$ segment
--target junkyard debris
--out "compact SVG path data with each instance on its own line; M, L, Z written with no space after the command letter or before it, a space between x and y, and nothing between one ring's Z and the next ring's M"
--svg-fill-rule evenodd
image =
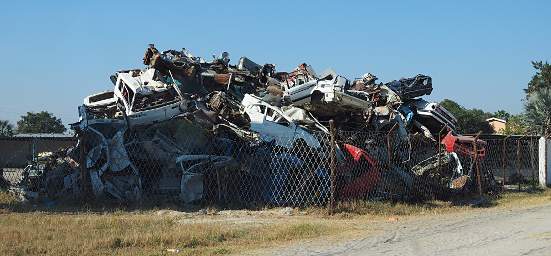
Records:
M44 153L31 161L19 183L12 185L12 190L26 199L48 198L54 200L80 197L83 184L81 170L85 171L95 198L137 204L152 195L174 195L179 202L187 204L209 199L278 205L326 204L330 194L329 161L329 120L333 120L340 133L335 145L337 158L336 196L340 199L350 198L419 200L434 197L446 197L459 191L468 191L474 178L472 151L469 147L470 137L456 135L457 119L438 103L426 101L420 97L431 94L433 87L432 78L422 74L385 83L377 83L378 78L370 72L352 81L332 70L316 73L311 65L303 63L290 72L277 72L274 64L259 65L247 57L240 58L237 65L231 65L227 51L210 61L192 55L187 49L160 52L151 43L143 56L144 69L117 70L110 78L113 88L87 97L79 108L79 121L71 125L80 139L86 137L86 145L79 143L72 149L51 153ZM413 148L411 138L419 135L430 143L443 143L445 151L431 152ZM79 168L79 160L74 153L78 150L85 152L84 168ZM484 157L484 141L479 141L477 158ZM425 159L413 160L411 154L428 155Z

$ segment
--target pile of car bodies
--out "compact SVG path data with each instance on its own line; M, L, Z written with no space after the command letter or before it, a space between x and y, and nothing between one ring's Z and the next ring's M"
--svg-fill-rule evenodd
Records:
M74 189L76 183L87 188L94 197L118 200L122 202L139 202L149 195L172 195L185 204L208 199L269 203L275 205L325 204L330 193L331 153L335 156L336 173L335 182L337 199L351 198L420 200L437 197L445 197L471 189L475 178L476 159L484 157L484 141L474 141L454 133L457 123L453 115L437 103L425 101L421 97L432 92L432 78L424 75L377 84L377 78L369 73L358 79L351 80L330 70L317 74L310 65L303 63L290 72L278 72L272 64L260 65L245 57L240 58L237 65L231 65L227 52L209 62L194 56L184 49L160 52L150 46L143 60L147 68L118 71L110 77L114 89L88 96L78 108L80 120L72 125L79 139L78 150L83 152L84 162L69 154L52 154L48 167L35 161L27 169L42 169L42 181L32 189L34 199L43 195L55 199L84 190ZM428 146L423 149L412 146L412 140L420 140ZM335 125L334 140L330 139L330 120ZM494 176L488 173L484 184L490 186ZM474 142L478 147L477 153L470 150ZM441 151L435 146L444 139Z

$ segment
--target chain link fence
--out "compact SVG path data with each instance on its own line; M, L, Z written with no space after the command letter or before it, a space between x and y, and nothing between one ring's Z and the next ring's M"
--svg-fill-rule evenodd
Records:
M92 198L131 204L149 202L160 205L164 203L193 204L198 203L228 205L250 208L269 206L333 206L338 202L356 200L424 201L433 199L450 200L457 196L474 193L498 193L504 186L522 190L537 183L538 141L536 137L490 137L457 146L454 152L448 152L443 144L428 140L424 136L402 134L399 129L388 132L343 131L332 128L330 133L312 132L307 135L297 132L275 138L254 139L220 131L213 133L177 130L119 131L81 134L80 141L70 140L59 141L51 140L26 142L25 150L15 145L24 141L16 138L5 139L0 150L11 150L3 159L25 158L24 162L2 161L0 186L31 200L62 200L66 198Z
M297 206L320 205L326 204L330 191L329 161L330 151L328 147L329 136L321 133L316 134L308 141L293 136L277 138L280 142L251 141L240 138L189 136L178 138L170 137L157 133L152 140L143 140L137 139L125 145L132 162L141 177L141 191L145 200L166 201L188 203L200 201L223 204L235 204L251 207L267 205L274 206L292 205Z
M539 173L538 168L538 153L539 137L535 136L488 136L483 139L487 142L486 152L486 156L482 159L481 164L482 168L492 170L497 180L506 188L520 190L533 189L537 186Z

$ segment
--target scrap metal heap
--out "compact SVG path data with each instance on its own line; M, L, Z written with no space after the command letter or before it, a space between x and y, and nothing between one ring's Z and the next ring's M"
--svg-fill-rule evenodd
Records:
M317 74L310 65L303 63L290 72L277 72L273 64L259 65L245 57L240 58L237 65L231 65L227 52L209 62L194 56L184 49L159 52L151 45L144 58L147 68L118 71L110 77L114 89L85 97L83 105L78 108L80 120L72 125L79 139L78 145L66 152L45 155L30 164L18 187L23 198L78 198L85 187L97 198L115 199L121 202L135 203L152 194L176 195L181 202L190 203L213 197L227 201L235 200L283 205L323 204L327 202L330 191L330 153L335 155L337 164L335 182L337 199L355 198L417 200L444 198L474 189L476 177L476 160L484 157L484 142L455 134L457 121L450 112L436 103L425 101L421 97L432 92L432 78L424 75L377 84L377 77L369 73L352 81L330 70ZM482 174L484 189L490 192L496 184L492 173L486 170ZM329 120L334 121L336 142L331 146ZM234 182L239 191L234 191L224 183ZM83 166L79 165L79 156L74 151L82 152ZM412 141L422 141L423 147L416 147ZM442 143L442 150L435 150L438 143ZM477 153L470 149L477 143Z

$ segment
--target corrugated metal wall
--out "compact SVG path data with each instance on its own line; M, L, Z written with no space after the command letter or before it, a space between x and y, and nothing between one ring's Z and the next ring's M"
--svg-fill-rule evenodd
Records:
M76 144L76 138L39 138L17 137L12 137L10 138L0 138L0 168L18 168L25 167L28 160L32 159L33 155L42 152L55 151L61 148L68 147Z

